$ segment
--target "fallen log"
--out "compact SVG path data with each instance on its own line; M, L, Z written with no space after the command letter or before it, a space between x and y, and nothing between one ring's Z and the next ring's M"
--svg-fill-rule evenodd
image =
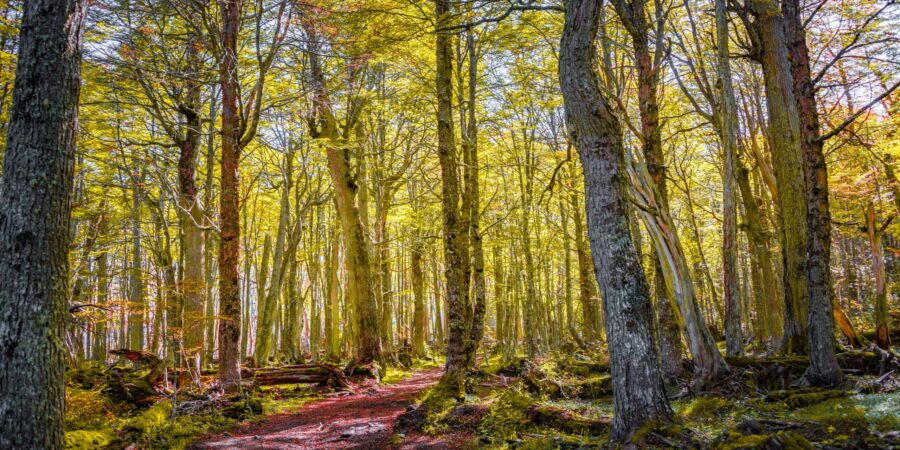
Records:
M262 386L284 384L316 384L336 388L350 388L349 382L341 369L327 364L309 364L267 368L241 368L241 374L242 378Z

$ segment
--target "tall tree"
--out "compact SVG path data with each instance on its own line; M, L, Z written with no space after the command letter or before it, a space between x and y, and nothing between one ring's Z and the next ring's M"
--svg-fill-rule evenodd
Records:
M718 85L720 86L719 109L720 131L725 163L723 178L723 279L725 310L726 351L729 356L738 356L743 354L743 339L741 327L741 302L738 288L737 245L736 180L737 136L738 132L737 119L737 108L733 85L729 52L729 35L727 17L726 0L716 0L715 5Z
M65 357L62 343L67 312L68 259L67 254L70 238L70 218L76 146L77 111L80 91L82 38L86 3L78 0L27 0L23 5L19 42L19 52L0 191L0 246L3 256L0 260L0 430L0 448L53 449L63 448L64 388Z
M464 227L460 205L460 182L453 124L452 86L451 82L452 62L451 32L446 29L451 13L449 0L435 0L435 19L439 28L436 32L436 70L437 110L437 151L440 162L442 183L441 200L443 219L444 265L446 281L446 303L448 310L448 329L445 370L440 384L456 395L463 395L463 385L467 372L465 350L469 336L470 303L468 293L469 265L467 235L469 230Z
M592 0L570 0L566 5L564 29L560 47L560 79L569 130L581 157L584 169L587 215L590 241L597 279L602 291L612 374L615 414L611 438L620 441L649 420L670 420L672 413L665 395L654 334L654 317L648 285L633 242L627 216L625 151L620 124L607 99L602 94L594 65L597 61L594 43L598 33L600 2Z

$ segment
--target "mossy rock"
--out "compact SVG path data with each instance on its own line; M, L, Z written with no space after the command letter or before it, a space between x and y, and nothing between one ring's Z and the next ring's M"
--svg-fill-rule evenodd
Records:
M67 450L89 450L103 448L113 444L117 439L115 432L111 430L106 429L104 430L82 430L66 432L64 436L64 445Z

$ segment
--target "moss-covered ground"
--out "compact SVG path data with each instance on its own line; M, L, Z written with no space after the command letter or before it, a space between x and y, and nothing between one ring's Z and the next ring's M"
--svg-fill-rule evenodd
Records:
M849 376L845 384L835 389L795 388L769 390L759 387L755 374L748 370L735 376L731 383L741 383L742 389L714 389L701 395L672 387L673 422L649 424L634 434L632 442L639 448L780 449L900 448L900 391L875 392L868 387L878 376ZM422 431L438 435L447 432L460 422L454 413L466 404L469 410L483 410L474 425L468 424L478 438L479 448L507 449L608 448L608 424L614 414L606 362L602 355L558 355L536 361L523 360L501 361L497 356L484 361L468 387L464 402L431 391L423 400L440 406L428 408Z

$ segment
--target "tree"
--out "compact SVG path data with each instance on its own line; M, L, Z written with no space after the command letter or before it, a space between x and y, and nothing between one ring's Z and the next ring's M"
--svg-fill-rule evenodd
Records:
M64 362L63 333L67 316L68 280L67 252L70 239L70 213L75 163L77 115L81 77L82 37L86 3L75 0L60 1L30 0L24 3L19 42L19 53L0 192L0 247L4 256L0 261L0 414L0 447L28 449L63 448L64 390Z
M719 100L720 104L719 119L721 123L720 130L725 158L723 201L723 280L725 309L726 349L728 356L738 356L743 354L743 339L741 327L741 304L738 290L737 255L736 174L737 142L737 109L732 78L729 51L729 37L726 7L726 0L716 0L715 9L716 21L717 65L718 83L721 87Z
M463 394L463 386L468 369L465 354L470 328L470 306L468 293L469 263L467 235L469 231L463 224L460 202L460 182L453 127L451 74L452 70L452 53L449 30L439 28L436 32L436 77L435 84L437 92L437 149L440 162L442 183L441 196L443 223L444 262L446 282L446 302L448 309L449 333L447 337L447 353L444 374L440 383L457 397ZM449 0L435 0L435 17L438 27L446 26L451 13Z
M588 0L571 0L566 5L565 22L560 48L560 83L565 103L566 119L584 168L588 227L597 280L602 290L612 373L615 414L611 438L620 441L649 420L670 420L671 412L665 395L653 330L653 313L648 285L634 246L627 217L625 157L621 126L607 99L601 93L597 74L592 70L596 59L595 41L599 23L599 2Z

